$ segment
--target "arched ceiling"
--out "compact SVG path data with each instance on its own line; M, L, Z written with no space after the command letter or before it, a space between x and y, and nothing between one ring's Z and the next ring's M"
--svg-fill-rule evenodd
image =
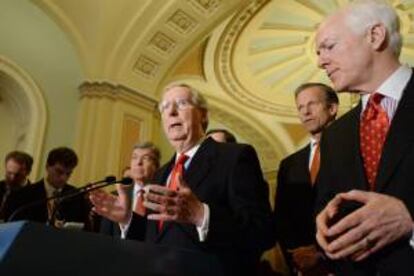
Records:
M77 50L87 78L93 81L102 80L123 85L154 99L158 99L160 88L167 82L178 79L193 84L203 91L212 103L212 118L236 131L246 141L255 145L259 152L266 152L265 169L282 157L304 143L307 138L298 121L292 92L300 84L307 81L318 81L329 83L322 71L317 68L314 52L314 35L317 26L328 13L349 1L347 0L184 0L77 0L31 0L56 22L72 40ZM390 0L400 15L404 40L402 60L414 65L414 47L413 22L414 0ZM341 95L341 112L348 110L358 99L348 95Z
M214 0L126 0L119 1L109 0L85 0L79 1L65 0L32 1L56 21L71 38L78 51L86 73L87 77L91 79L109 79L147 94L153 94L161 80L183 55L196 44L202 42L205 38L221 21L246 3L248 0L234 0L230 1Z

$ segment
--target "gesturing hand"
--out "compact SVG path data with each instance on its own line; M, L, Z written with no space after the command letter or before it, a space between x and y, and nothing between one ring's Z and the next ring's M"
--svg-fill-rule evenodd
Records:
M203 220L204 212L203 205L191 190L181 176L177 174L178 187L179 187L177 191L173 191L166 187L158 185L147 185L145 188L146 192L144 196L144 206L149 209L154 211L157 213L148 215L148 219L168 221L175 221L181 223L187 223L198 226L201 226Z
M123 185L117 185L118 196L109 193L103 190L96 190L91 192L89 197L91 201L94 206L92 210L102 216L112 221L124 224L128 223L132 214L130 208L131 203L126 191Z

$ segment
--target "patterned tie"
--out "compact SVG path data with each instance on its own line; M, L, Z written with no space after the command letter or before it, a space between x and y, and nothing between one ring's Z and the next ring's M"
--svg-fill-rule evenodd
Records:
M384 96L375 92L370 98L364 111L361 119L360 128L360 141L361 153L363 160L366 176L371 190L375 189L375 184L379 163L381 157L383 145L389 128L389 119L387 114L383 107L380 105L381 101Z
M316 142L315 145L314 153L310 169L311 184L314 185L319 171L320 163L320 149L319 142Z
M146 209L143 204L144 200L143 195L143 191L141 188L141 190L137 192L135 205L134 206L133 211L138 214L142 216L145 216L146 212Z
M171 175L169 181L168 187L171 191L172 190L176 191L179 187L177 179L180 174L182 177L184 170L184 165L189 156L182 154L178 159L174 166L173 171L172 169ZM158 224L158 229L160 233L161 231L163 226L163 222L161 219Z

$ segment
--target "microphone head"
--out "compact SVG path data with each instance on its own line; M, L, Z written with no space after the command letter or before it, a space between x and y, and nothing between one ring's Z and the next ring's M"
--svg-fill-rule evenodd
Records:
M133 179L129 177L125 177L123 178L118 182L121 184L125 185L129 185L133 183Z
M112 183L116 181L116 177L112 175L106 177L104 182L107 183Z

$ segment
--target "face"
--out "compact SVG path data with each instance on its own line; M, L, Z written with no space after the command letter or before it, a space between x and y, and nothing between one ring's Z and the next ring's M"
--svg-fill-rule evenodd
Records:
M307 131L313 135L320 133L330 122L334 120L337 109L337 104L329 106L326 103L324 92L318 87L309 87L298 94L296 98L296 103L300 119Z
M346 91L353 92L364 91L366 84L370 79L371 70L373 58L373 53L365 33L360 35L355 34L346 24L345 19L345 13L342 12L327 19L317 31L316 40L316 50L318 57L318 66L326 71L325 72L334 85L335 89L340 92Z
M49 166L48 164L46 167L47 176L46 177L47 181L54 187L58 189L63 187L67 182L69 179L73 171L73 168L68 168L59 163L54 163L56 164Z
M174 148L179 152L187 150L196 144L204 135L204 131L201 124L206 121L207 115L205 111L195 106L192 100L191 94L188 88L176 86L171 88L165 92L162 100L160 104L160 108L164 130L168 139Z
M130 166L131 167L130 171L130 175L135 181L140 183L144 183L151 179L155 173L156 169L155 157L151 149L142 149L138 148L133 150Z
M10 159L6 162L5 167L5 181L9 187L13 188L22 186L25 184L28 173L25 165L17 163L14 159Z
M226 141L226 137L224 133L222 132L215 132L208 135L211 137L217 142L225 143Z

